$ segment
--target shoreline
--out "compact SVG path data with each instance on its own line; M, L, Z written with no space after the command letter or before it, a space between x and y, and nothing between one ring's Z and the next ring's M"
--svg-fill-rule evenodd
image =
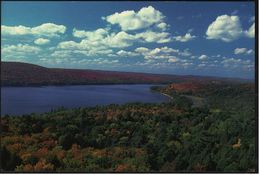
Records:
M173 98L173 97L165 93L159 92L163 95L166 96L172 100Z

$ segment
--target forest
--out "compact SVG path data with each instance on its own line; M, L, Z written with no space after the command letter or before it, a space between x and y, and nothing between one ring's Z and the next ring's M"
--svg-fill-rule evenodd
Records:
M153 86L150 90L170 95L173 99L167 103L153 104L135 103L120 105L111 104L107 106L85 107L70 109L61 108L42 114L34 114L19 116L2 116L1 121L1 171L32 172L257 172L257 155L256 138L257 134L256 123L256 104L255 85L251 83L221 83L217 81L175 83L162 87ZM194 105L194 99L200 99L202 103L198 106Z
M97 84L101 85L106 84L165 84L174 82L193 81L210 80L233 81L243 81L247 82L248 80L244 79L234 78L230 78L208 77L204 76L182 75L157 74L145 73L129 72L107 71L101 70L79 69L73 69L51 68L43 67L38 65L20 62L5 62L1 61L1 86L43 86L54 85L58 86L63 85L82 85Z

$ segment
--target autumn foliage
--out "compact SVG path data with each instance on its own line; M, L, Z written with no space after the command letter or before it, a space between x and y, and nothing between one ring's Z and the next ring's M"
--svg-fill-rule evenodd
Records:
M182 84L173 84L157 90L172 96L173 98L169 103L155 104L131 103L133 104L100 106L90 108L60 109L44 114L35 114L20 116L2 116L1 121L1 163L1 171L33 172L249 172L256 171L255 138L255 93L252 85L238 84L221 84L211 83L207 86L190 83ZM207 103L200 107L194 107L186 97L191 89L193 97L197 95L204 99Z

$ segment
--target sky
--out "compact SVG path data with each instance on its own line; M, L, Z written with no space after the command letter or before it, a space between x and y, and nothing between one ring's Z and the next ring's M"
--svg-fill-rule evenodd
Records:
M124 2L84 2L69 1L65 2L2 2L1 45L1 61L16 61L36 64L47 67L106 70L168 74L231 77L254 79L255 71L255 3L250 1L240 2L139 2L134 1Z

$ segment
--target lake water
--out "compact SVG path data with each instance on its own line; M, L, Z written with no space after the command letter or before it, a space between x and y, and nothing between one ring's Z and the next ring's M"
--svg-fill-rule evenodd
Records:
M61 107L69 108L78 107L86 107L99 105L118 104L122 104L132 102L141 102L154 103L165 102L169 100L169 98L158 93L151 92L149 88L153 85L82 85L78 86L57 86L35 87L1 87L1 115L9 114L10 115L18 115L34 113L41 113L50 111L51 109L55 109Z

